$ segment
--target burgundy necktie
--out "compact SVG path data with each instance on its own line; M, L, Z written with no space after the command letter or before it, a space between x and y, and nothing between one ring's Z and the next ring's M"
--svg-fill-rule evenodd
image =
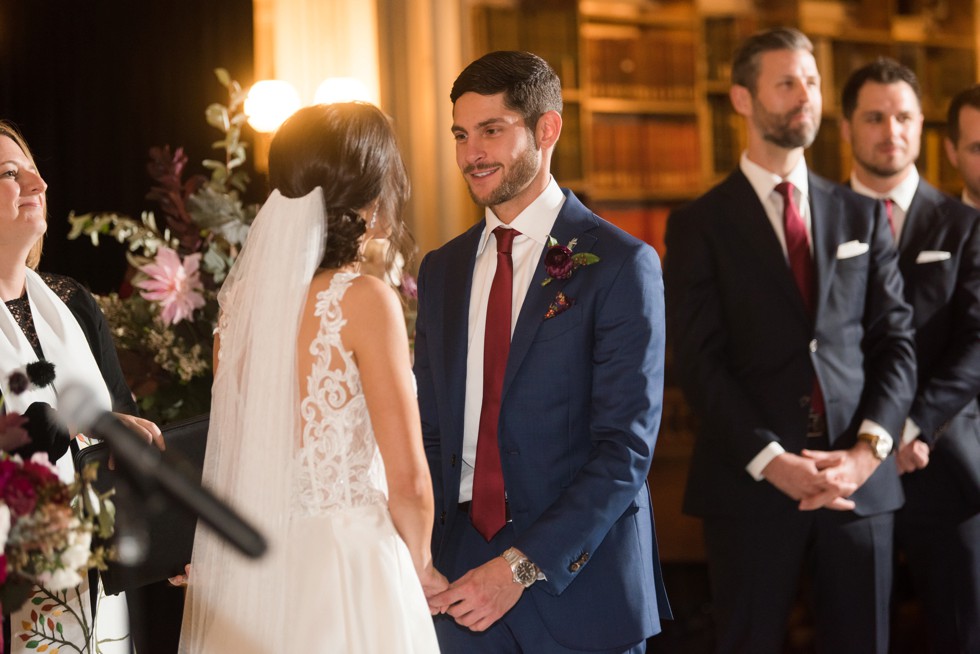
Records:
M886 214L893 238L895 235L895 231L893 211L893 207L894 203L891 198L884 198L884 203Z
M815 273L806 226L795 202L793 184L784 181L776 185L775 189L784 199L783 217L788 257L793 275L807 311L811 318L815 317ZM815 377L811 400L811 411L816 414L824 414L824 405L819 382Z
M513 265L511 253L512 241L520 233L512 229L498 227L492 232L497 240L497 264L490 291L486 318L483 371L483 396L479 425L471 510L470 514L472 523L479 533L489 542L506 523L505 493L498 442L498 427L502 386L510 347L512 312Z

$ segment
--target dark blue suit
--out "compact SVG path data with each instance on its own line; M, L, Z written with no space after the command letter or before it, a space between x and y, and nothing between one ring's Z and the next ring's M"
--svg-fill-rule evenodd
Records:
M927 468L902 476L907 503L897 515L896 532L918 590L928 608L931 630L930 641L937 652L980 652L980 420L976 397L980 391L980 214L921 180L909 209L899 244L899 266L905 282L905 298L913 306L919 382L910 417L922 431L920 438L933 447ZM944 260L934 255L948 253ZM931 259L922 253L934 252Z
M759 198L742 172L738 170L693 203L672 213L668 223L665 273L670 335L677 377L700 422L684 502L685 512L704 518L721 652L778 652L802 567L808 561L817 581L817 619L825 651L875 652L887 641L887 602L890 591L892 515L904 500L895 462L890 456L852 497L858 507L852 512L800 512L796 503L767 481L754 481L745 467L771 441L793 454L816 446L806 438L813 376L818 376L826 406L827 438L832 449L853 447L861 421L874 420L898 439L916 386L910 310L902 297L902 282L884 211L871 200L810 174L809 191L817 295L815 318L808 315L780 245ZM832 578L847 588L846 597L833 590Z
M561 245L577 238L574 252L593 252L601 261L575 271L571 279L539 285L547 275L541 257L514 330L502 392L499 445L512 522L486 547L461 546L457 533L471 529L467 515L458 511L467 352L468 317L473 268L484 221L426 257L420 268L415 364L425 447L433 480L437 513L433 545L436 565L451 581L514 545L542 569L548 580L535 583L503 619L522 642L535 646L525 651L547 651L546 640L573 649L621 649L660 632L660 615L670 615L660 575L650 498L646 482L661 417L664 355L664 299L659 259L653 249L594 215L568 190L566 197L551 234ZM547 320L544 315L560 290L573 303L571 308ZM543 631L526 635L529 611ZM475 636L467 651L479 651L480 637Z

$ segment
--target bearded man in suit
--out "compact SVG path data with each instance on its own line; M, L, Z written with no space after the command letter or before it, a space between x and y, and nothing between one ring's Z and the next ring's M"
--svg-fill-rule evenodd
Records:
M916 385L910 309L902 297L902 280L883 207L807 171L803 153L817 134L821 112L820 77L808 37L793 29L777 28L751 36L735 54L730 95L735 110L746 119L748 146L736 171L709 192L669 216L665 273L669 337L680 384L700 421L685 496L684 511L703 520L719 652L782 652L788 618L796 597L801 568L809 570L813 586L818 652L887 653L892 563L893 516L904 500L891 448L904 423Z

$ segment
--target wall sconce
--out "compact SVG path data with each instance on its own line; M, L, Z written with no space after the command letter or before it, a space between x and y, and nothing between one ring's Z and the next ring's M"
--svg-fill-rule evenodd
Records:
M264 80L255 83L249 90L244 103L244 110L248 123L256 132L254 160L256 171L263 174L268 172L268 156L272 133L293 113L300 108L301 103L298 92L290 83L279 80Z
M329 104L339 102L359 101L372 102L367 86L359 79L351 77L331 77L323 81L316 90L314 97L314 104Z
M244 103L244 109L248 122L257 132L266 133L273 133L285 119L301 107L298 91L286 81L276 80L264 80L255 83L249 90Z

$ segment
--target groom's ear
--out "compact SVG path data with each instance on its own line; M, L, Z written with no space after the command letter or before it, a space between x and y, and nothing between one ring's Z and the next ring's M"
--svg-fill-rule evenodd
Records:
M557 142L561 132L562 126L562 120L561 116L557 111L551 110L541 115L538 120L534 132L535 138L538 148L553 148Z

